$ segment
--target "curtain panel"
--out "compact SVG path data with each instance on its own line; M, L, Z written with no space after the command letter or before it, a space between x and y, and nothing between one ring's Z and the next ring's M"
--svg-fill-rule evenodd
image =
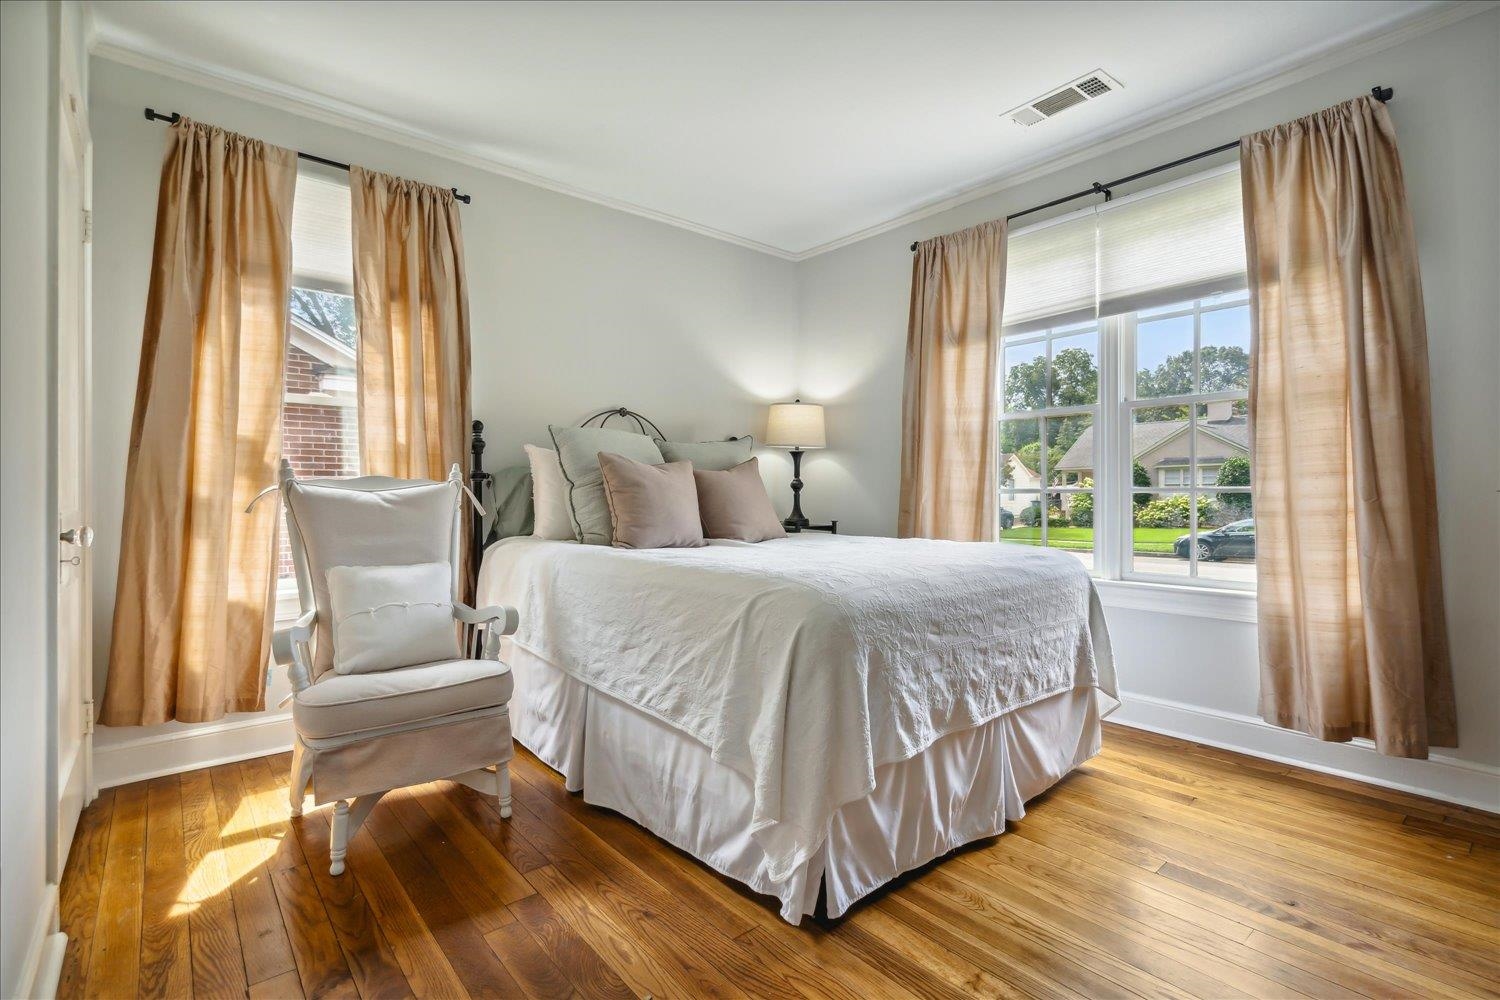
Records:
M450 191L354 167L350 169L353 231L355 303L359 337L358 384L361 466L364 474L443 481L454 462L463 469L468 450L470 354L468 309L462 236L457 204Z
M291 261L291 214L296 181L296 153L183 118L171 127L161 176L151 275L127 468L123 533L107 683L100 721L112 726L211 721L231 712L264 709L264 675L269 658L273 569L277 524L276 504L245 508L263 487L276 483Z
M902 451L898 535L965 541L995 540L998 482L996 381L1006 270L1007 223L1001 219L920 243L914 255L902 414Z
M1426 758L1429 746L1456 746L1457 734L1440 565L1429 399L1427 338L1416 246L1393 126L1383 103L1366 96L1242 139L1241 164L1253 337L1250 394L1257 541L1261 714L1268 722L1328 741L1370 737L1385 755Z

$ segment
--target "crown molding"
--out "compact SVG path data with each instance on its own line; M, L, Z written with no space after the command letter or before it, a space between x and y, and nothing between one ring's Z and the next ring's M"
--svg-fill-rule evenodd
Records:
M791 251L532 173L359 107L338 102L310 92L126 46L98 37L88 49L92 56L249 101L439 157L469 167L497 175L788 261L796 258Z
M1337 38L1291 65L1274 64L1225 93L1201 102L1188 98L1125 120L1102 141L1083 140L1056 152L1050 152L889 219L800 251L779 247L536 174L371 111L298 88L116 43L95 32L90 3L83 4L91 36L89 50L91 55L447 159L453 162L791 262L805 261L1125 147L1188 124L1494 8L1500 0L1459 0L1355 42Z
M1194 103L1191 98L1125 121L1102 141L1084 140L1057 152L1050 152L1021 165L885 221L790 255L790 260L803 261L845 247L1029 181L1034 180L1197 121L1484 12L1500 5L1500 0L1460 0L1348 45L1336 41L1288 66L1272 65L1270 74L1259 73L1224 94Z

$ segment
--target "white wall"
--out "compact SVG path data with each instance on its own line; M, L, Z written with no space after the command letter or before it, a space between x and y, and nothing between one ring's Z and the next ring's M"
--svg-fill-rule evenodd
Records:
M1462 745L1443 756L1487 767L1491 802L1500 807L1500 667L1500 455L1500 336L1500 116L1495 107L1495 73L1500 64L1500 10L1492 10L1287 86L1218 113L799 264L804 391L827 404L829 451L812 457L804 471L811 517L839 516L854 532L893 534L898 496L900 406L911 261L909 242L965 227L1303 115L1364 92L1376 83L1396 87L1392 104L1417 231L1430 335L1434 431L1443 555ZM1407 785L1449 791L1470 779L1444 764L1385 760L1359 747L1326 745L1288 734L1252 732L1258 682L1254 625L1112 608L1110 615L1122 686L1135 694L1182 703L1197 711L1185 713L1142 701L1121 714L1156 725L1199 725L1191 735L1257 744L1258 749Z
M462 211L471 307L474 416L486 422L486 468L523 463L522 442L546 443L548 422L570 424L607 405L626 404L655 419L667 434L701 440L764 430L765 402L790 397L795 387L797 320L794 264L181 81L95 58L91 109L95 148L94 322L96 571L95 576L96 692L102 699L118 560L126 453L137 375L165 126L143 120L143 106L180 113L282 145L461 190L474 198ZM102 782L110 780L112 748L163 733L216 733L215 728L172 725L145 730L99 730ZM784 454L761 452L768 480L784 495L791 471ZM198 760L233 751L226 739L193 736ZM281 670L268 698L273 704L286 690ZM266 738L286 740L284 728Z
M42 2L0 3L0 304L0 570L0 996L28 995L35 986L44 935L55 930L55 891L47 882L49 717L54 713L48 675L55 667L56 518L54 496L55 437L54 416L56 218L58 54L64 32L82 52L77 7Z

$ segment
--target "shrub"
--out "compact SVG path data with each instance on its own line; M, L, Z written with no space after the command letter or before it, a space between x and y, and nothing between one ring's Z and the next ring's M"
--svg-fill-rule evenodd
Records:
M1152 486L1150 474L1139 461L1133 463L1132 477L1134 487L1148 487ZM1152 495L1148 493L1138 493L1133 495L1133 501L1136 507L1142 507L1150 502Z
M1251 486L1251 468L1248 459L1241 457L1232 457L1225 460L1220 469L1217 481L1218 486ZM1251 496L1248 491L1220 494L1220 499L1225 505L1238 511L1248 511L1251 505ZM1248 516L1247 512L1239 516Z
M1072 526L1089 528L1093 527L1094 511L1094 497L1092 493L1072 494L1069 514ZM1078 485L1090 488L1094 485L1092 479L1085 478Z
M1188 494L1173 494L1155 497L1138 511L1135 517L1135 526L1158 528L1188 528L1190 519L1191 503ZM1199 525L1212 524L1219 513L1219 505L1215 500L1205 497L1198 500Z

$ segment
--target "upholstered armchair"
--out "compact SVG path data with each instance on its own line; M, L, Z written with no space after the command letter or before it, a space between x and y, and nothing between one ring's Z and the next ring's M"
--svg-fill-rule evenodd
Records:
M456 464L446 482L410 481L378 477L297 480L286 461L281 464L280 485L302 613L294 625L274 635L275 659L290 670L295 733L290 792L292 815L300 815L309 786L318 805L334 802L330 855L330 874L341 875L348 841L386 791L447 777L497 798L501 817L511 812L509 764L513 751L508 705L513 685L508 666L499 660L499 638L517 629L517 612L510 608L473 609L460 602L461 531L467 494ZM366 597L363 608L340 589L350 573L405 579L403 572L424 568L437 595ZM398 664L412 630L406 623L424 621L431 636L435 614L439 644L445 627L452 630L450 655L428 662L392 665L381 659L388 650Z

